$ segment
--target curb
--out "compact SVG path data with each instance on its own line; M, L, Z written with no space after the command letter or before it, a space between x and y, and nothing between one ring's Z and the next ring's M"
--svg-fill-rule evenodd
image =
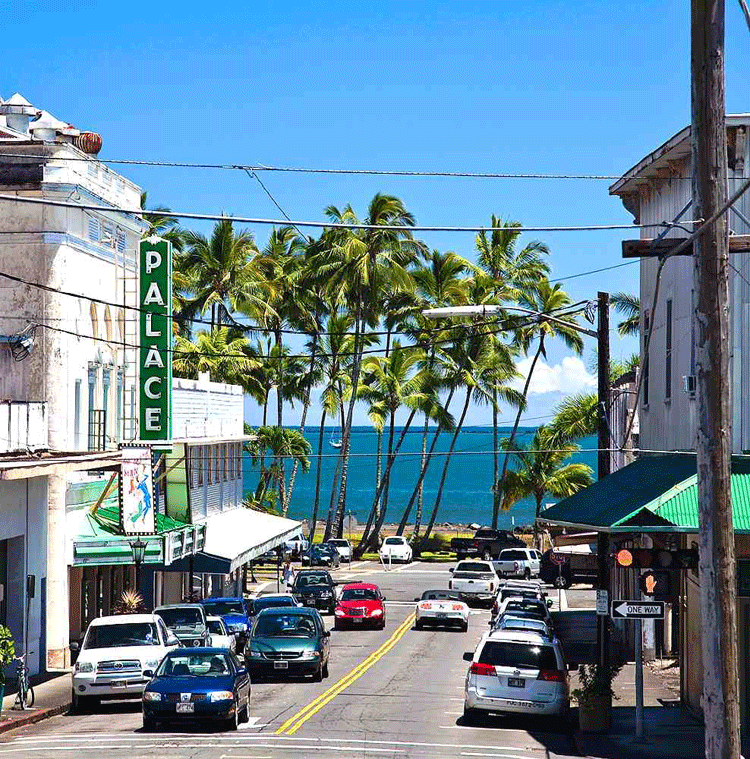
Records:
M27 715L7 720L0 721L0 734L25 726L39 722L52 717L67 713L71 707L71 701L51 707L37 710L33 710Z

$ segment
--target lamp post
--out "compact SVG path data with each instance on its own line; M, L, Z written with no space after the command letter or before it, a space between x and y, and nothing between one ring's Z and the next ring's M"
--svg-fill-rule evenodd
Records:
M130 541L130 545L135 566L135 591L140 593L140 567L144 560L147 543L139 538L134 541Z

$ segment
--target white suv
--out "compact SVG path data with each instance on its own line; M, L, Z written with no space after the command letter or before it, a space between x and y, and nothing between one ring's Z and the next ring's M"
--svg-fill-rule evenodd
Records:
M497 630L484 635L474 653L465 683L464 721L469 723L481 712L493 712L567 716L569 711L569 690L568 677L562 650L557 640L533 631Z
M72 684L72 701L74 712L82 709L85 705L98 703L101 698L117 698L140 697L164 655L170 650L181 645L176 636L169 631L161 618L154 614L130 614L97 618L90 623L73 671Z

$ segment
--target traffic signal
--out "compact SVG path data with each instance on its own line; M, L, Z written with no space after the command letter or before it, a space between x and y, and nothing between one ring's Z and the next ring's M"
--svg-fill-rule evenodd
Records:
M673 569L677 570L698 569L698 549L690 549L670 550L655 548L630 548L615 546L615 561L618 566L640 569Z
M665 570L650 570L643 573L640 578L640 589L643 594L649 596L669 596L671 592L670 572Z

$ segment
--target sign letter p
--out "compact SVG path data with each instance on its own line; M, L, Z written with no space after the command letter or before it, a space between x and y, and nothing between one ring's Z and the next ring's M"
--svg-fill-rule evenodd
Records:
M160 267L162 262L162 257L160 252L154 249L146 250L146 260L145 265L146 269L146 273L151 274L156 269Z

